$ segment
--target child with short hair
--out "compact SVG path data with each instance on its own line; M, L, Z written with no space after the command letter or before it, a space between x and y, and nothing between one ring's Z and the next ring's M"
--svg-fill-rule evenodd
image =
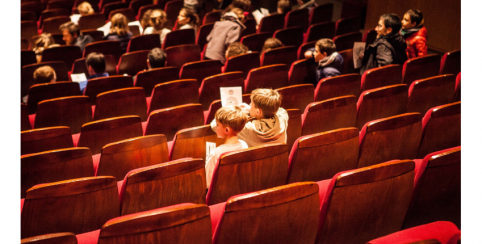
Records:
M267 51L273 49L273 48L284 47L283 43L278 39L276 38L267 38L264 43L263 47L262 48L262 53Z
M424 21L423 16L420 10L414 9L410 9L405 13L401 22L402 26L400 32L403 37L404 37L407 44L406 52L409 59L412 58L423 56L428 54L427 45L427 30L424 26Z
M239 140L237 136L240 131L242 131L249 117L241 111L243 110L238 106L229 106L227 107L223 107L217 110L214 121L216 121L217 126L215 131L218 137L225 139L224 144L217 147L210 153L206 159L206 174L207 188L209 188L211 183L214 169L220 155L227 152L248 148L247 144L243 140Z
M251 101L250 105L243 103L240 107L244 110L242 111L251 117L244 127L244 129L238 134L238 138L245 141L249 147L264 145L270 143L286 143L287 138L288 116L286 110L280 107L281 103L281 96L277 91L270 89L257 89L251 92ZM212 120L211 127L216 131L216 120Z
M244 45L239 42L235 42L231 44L230 44L227 49L226 52L226 60L230 57L238 56L239 55L248 53L249 49Z
M332 40L332 39L325 38L318 40L315 44L315 48L311 48L305 52L305 58L309 59L313 58L318 65L316 71L316 80L313 81L313 83L316 87L318 82L322 79L336 76L341 75L342 66L343 62L343 58L336 50L336 46Z

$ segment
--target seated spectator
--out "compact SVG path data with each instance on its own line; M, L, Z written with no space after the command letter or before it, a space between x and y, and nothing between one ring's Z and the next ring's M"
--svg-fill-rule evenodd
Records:
M272 49L275 48L282 47L284 46L282 42L278 39L276 38L267 38L262 48L262 53Z
M292 8L291 4L289 0L279 0L277 3L277 13L279 14L286 15L290 10L291 12Z
M151 12L149 22L151 26L145 29L143 34L160 34L161 43L161 47L167 33L171 32L171 30L167 28L166 29L167 21L167 15L164 11L159 9L156 9Z
M249 51L248 47L247 47L239 42L235 42L231 44L230 44L227 49L226 52L226 60L230 57L231 57L247 53Z
M318 82L322 79L336 76L341 75L342 66L343 62L343 58L336 50L336 46L332 39L325 38L318 40L315 44L315 48L308 49L305 53L305 58L310 59L312 58L318 65L316 71L316 80L312 81L316 88Z
M148 54L147 64L148 70L152 70L152 69L165 67L167 56L165 52L165 51L160 48L153 48ZM133 75L133 79L135 82L137 74L134 77Z
M207 188L209 188L212 180L213 172L220 155L224 153L248 148L248 145L243 140L239 140L237 136L240 131L242 131L249 117L241 111L243 110L238 106L230 106L218 109L215 115L215 119L217 126L215 132L219 138L224 138L224 144L217 147L207 156L206 161L206 176Z
M222 13L221 14L223 15L228 12L231 12L232 9L237 8L241 9L244 12L250 12L251 5L251 1L249 0L233 0L228 6L224 8L223 7L220 9L224 9ZM225 4L226 0L225 2L222 4Z
M230 11L222 16L221 21L216 21L211 32L210 33L207 38L208 43L207 44L205 55L204 55L206 59L219 60L223 63L225 62L225 55L227 47L230 44L238 40L240 36L242 31L246 28L242 22L244 18L243 9L235 8Z
M143 34L146 28L151 26L150 23L150 17L152 10L153 9L148 9L150 10L145 11L140 21L139 20L140 28L140 33Z
M94 10L89 2L85 1L86 2L83 2L77 6L78 14L74 14L70 16L71 21L76 24L78 24L78 20L79 20L81 16L89 15L94 13Z
M404 38L407 44L407 48L406 51L408 59L423 56L428 54L427 47L427 30L423 25L424 21L421 11L414 9L410 9L405 13L402 22L401 20L402 28L400 31L401 34Z
M251 117L244 127L242 131L238 133L238 138L245 141L249 147L264 145L268 143L286 143L287 136L288 116L286 110L280 107L281 103L281 96L277 91L270 89L257 89L251 92L251 104L249 105L243 103L240 107L244 110L242 111ZM211 125L212 129L216 132L217 128L216 120L212 120Z
M35 40L34 45L35 46L31 49L35 52L37 61L39 63L41 62L43 50L44 50L47 48L61 45L56 44L51 34L47 33L43 33Z
M407 58L406 50L407 46L404 39L399 32L401 28L401 22L399 18L396 14L385 14L380 17L377 27L375 29L377 32L377 37L373 44L367 45L364 53L362 56L362 62L360 72L361 75L367 70L373 68L382 67L391 64L399 64L403 65Z
M318 6L315 1L316 0L297 0L299 7L298 9L301 9L308 8L310 12L311 12L313 8Z
M186 8L182 8L179 13L178 17L178 21L177 26L178 24L178 29L194 29L195 33L195 35L197 34L199 18L198 17L194 12Z
M118 14L113 15L110 22L112 23L110 27L110 30L108 35L102 39L107 40L120 41L120 45L123 52L125 53L127 49L128 44L133 35L129 30L126 17L122 14L120 13L116 13Z
M105 73L106 67L105 58L103 54L94 52L88 55L86 59L86 65L88 70L89 76L88 80L90 80L94 78L104 77L108 77L109 75L106 71ZM83 81L79 83L79 84L81 92L83 92L86 86L88 81Z
M56 75L55 71L51 66L45 65L47 66L42 66L36 69L33 74L34 84L49 83L55 83L57 78ZM28 99L28 95L25 96L21 98L23 103L27 103Z
M82 53L84 50L86 45L94 41L92 37L89 35L81 35L80 29L79 29L78 25L72 22L68 22L63 24L59 28L61 32L62 30L63 40L65 41L66 45L75 45L80 47Z

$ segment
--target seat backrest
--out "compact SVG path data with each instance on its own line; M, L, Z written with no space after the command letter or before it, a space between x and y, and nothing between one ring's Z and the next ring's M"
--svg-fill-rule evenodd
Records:
M32 129L29 119L29 114L27 106L23 103L21 103L21 131L28 130Z
M260 56L258 52L253 52L230 57L228 58L223 68L223 73L237 71L241 71L244 73L244 77L246 77L251 69L257 68L260 67Z
M103 6L101 13L103 13L106 19L108 17L111 11L118 9L124 8L128 8L129 7L129 3L119 1L115 2L109 3Z
M183 65L180 71L180 79L196 79L198 83L198 86L200 86L204 78L211 76L216 75L221 73L221 69L224 65L218 60L203 60L201 61L191 62Z
M135 243L141 240L149 242L151 240L161 240L165 243L174 243L185 244L192 243L194 239L196 243L203 244L212 244L212 239L210 211L205 204L184 203L125 216L109 220L101 229L98 242L100 244L114 244L120 241L123 243Z
M461 101L461 73L459 72L456 78L455 92L453 101L455 102L460 101Z
M410 160L394 160L388 162L369 167L341 172L335 175L331 180L318 182L321 192L325 192L321 205L320 216L320 226L316 243L365 243L370 240L400 230L409 206L409 202L413 191L415 163Z
M344 75L340 75L335 77L325 78L319 81L315 90L315 96L314 101L321 101L337 97L351 95L358 97L360 93L361 76L358 74L346 74Z
M125 215L183 203L191 203L204 204L206 195L206 173L204 167L205 161L199 158L185 158L136 169L127 173L121 187L121 215Z
M24 39L30 40L32 36L38 35L37 26L37 25L36 21L31 21L25 20L27 21L21 21L21 38Z
M71 96L69 97L63 97L45 100L38 103L37 112L36 114L34 128L39 128L57 126L69 126L73 134L80 132L81 126L85 123L92 121L92 113L91 104L87 96Z
M50 1L49 1L46 7L46 9L59 9L57 8L69 9L69 10L73 7L74 1L68 0L52 0Z
M113 55L116 59L117 62L122 54L122 50L120 45L120 41L116 41L106 40L104 41L99 41L90 43L86 45L82 57L86 58L90 53L94 52L101 53L105 55ZM145 59L143 63L146 63Z
M441 62L439 74L441 75L444 74L452 74L456 75L461 72L461 50L456 50L454 51L448 52L443 55Z
M66 63L68 69L70 70L71 67L75 60L81 58L82 56L81 52L79 47L74 45L71 45L67 46L63 46L53 47L45 49L42 53L42 62L55 61L62 61Z
M147 35L134 36L132 39L131 38L127 47L127 53L137 51L146 50L150 50L157 47L159 48L161 47L160 42L160 35L158 34L145 34Z
M319 220L319 204L318 187L315 182L304 182L276 187L251 193L240 196L231 197L226 203L215 231L213 235L214 243L277 243L281 244L296 243L315 243ZM277 218L276 224L272 222L272 218L276 216L284 216L281 218Z
M165 3L164 11L166 12L167 18L170 24L173 26L176 19L180 11L183 7L183 0L170 0Z
M87 83L84 91L84 95L89 97L92 104L95 104L96 102L97 95L107 91L110 91L119 89L132 87L133 85L132 76L115 75L117 76L102 77L90 79Z
M361 42L362 40L362 33L360 32L354 32L350 33L341 35L338 35L333 38L333 40L336 46L336 50L339 51L337 52L353 48L354 42Z
M59 16L57 17L51 17L47 19L43 20L42 27L42 32L45 33L58 34L62 34L62 33L59 28L63 23L70 22L70 17L66 16Z
M263 46L266 39L272 37L272 34L268 32L259 32L261 33L247 35L242 37L241 38L240 43L248 47L248 49L252 51L261 52Z
M288 47L283 47L275 48L265 51L261 54L261 66L265 66L277 64L284 64L288 67L291 67L291 64L297 60L297 47L293 46L286 46Z
M27 190L38 184L47 183L77 178L94 176L92 156L88 148L66 148L64 149L60 149L41 152L32 154L24 155L21 158L21 198L25 198Z
M112 218L119 216L120 211L117 189L117 183L114 177L105 176L103 177L88 177L37 185L29 189L27 192L21 215L21 234L22 238L43 234L59 232L71 232L77 234L88 232L98 229L107 221Z
M335 34L336 36L359 31L360 29L360 24L361 20L360 16L352 16L354 17L342 18L336 21L336 27Z
M332 178L336 173L357 168L358 158L358 147L359 140L358 133L358 129L354 127L349 127L303 136L297 139L294 145L291 149L289 163L289 169L287 183L301 182L306 181L319 181Z
M376 120L368 122L363 128L360 133L360 145L358 161L358 168L365 167L400 158L407 159L416 158L422 134L422 117L420 113L407 113L386 118Z
M123 179L129 171L144 167L162 163L168 161L168 150L166 137L163 135L152 135L148 136L144 136L136 137L110 143L104 146L102 149L100 160L97 168L96 169L96 176L114 176L118 182Z
M461 101L452 103L431 108L425 115L423 119L423 133L419 151L417 158L422 158L430 153L448 148L459 146L461 145Z
M166 66L177 66L178 68L182 67L185 63L197 61L201 60L200 59L200 55L201 51L199 46L195 44L189 44L185 45L181 45L169 47L165 49L165 50L167 57Z
M96 154L101 153L101 149L106 145L110 143L141 136L143 135L142 130L141 120L139 116L125 116L121 117L117 117L94 121L83 125L81 131L78 144L79 147L87 147L91 149L92 154Z
M356 123L356 97L352 95L348 95L329 99L309 104L304 111L302 125L302 135L308 135L332 130L341 128L354 127Z
M365 71L361 79L361 90L362 92L366 90L392 85L398 84L402 84L402 66L397 64L393 64L371 69Z
M21 244L34 244L45 243L66 244L77 244L77 240L76 235L70 232L65 232L63 233L59 233L47 234L26 238L21 240Z
M249 73L245 82L245 88L244 93L251 93L252 90L259 88L269 88L274 89L284 87L288 85L288 67L284 64L276 64L272 65L264 66L263 67L252 69Z
M210 124L213 120L215 117L215 113L216 113L218 109L222 107L222 103L221 100L214 100L210 105L209 109L204 111L204 118L205 124Z
M109 13L108 20L111 20L112 16L113 16L118 13L120 13L127 17L127 23L135 21L136 19L137 12L132 9L128 8L121 8L119 9L113 10ZM114 2L118 0L108 0ZM160 42L159 43L160 45Z
M81 31L82 35L88 35L92 37L93 38L93 42L102 41L104 36L104 32L96 29L86 29ZM131 28L130 30L132 31Z
M129 4L129 9L133 9L137 15L138 14L135 19L142 19L142 17L144 13L147 9L143 11L141 11L143 7L147 7L151 5L153 5L157 6L155 8L162 9L165 7L163 5L153 4L152 3L154 2L150 0L131 0ZM150 8L150 9L154 9L154 8ZM165 4L165 1L161 1L164 2Z
M295 108L301 110L299 111L304 111L307 105L313 102L314 92L314 88L313 84L302 84L298 85L294 85L276 89L282 97L281 107L285 109L290 109Z
M195 44L195 30L191 28L192 29L184 29L174 30L166 34L165 38L162 43L162 47L165 51L166 48L178 45L191 44Z
M204 49L204 47L207 42L206 38L211 32L213 28L214 24L215 23L210 23L208 24L204 24L200 26L199 27L197 33L196 40L196 44L200 46L201 49Z
M69 127L65 126L60 126L56 127L53 127L21 131L21 155L29 154L51 150L63 148L73 147L72 135Z
M315 68L317 64L307 59L303 59L293 62L291 65L289 73L289 84L290 86L294 85L303 84L309 84L316 80L316 68Z
M415 187L411 207L404 223L404 229L440 220L450 221L460 227L461 225L461 147L459 146L428 154L423 160L416 162L420 167L416 175L415 182Z
M160 109L164 109L176 106L188 104L193 103L199 103L198 86L198 82L194 79L186 79L180 80L171 81L163 83L156 85L152 93L150 104L148 110L148 114L150 114L154 111Z
M319 5L312 10L312 12L310 20L310 25L330 21L332 21L333 14L333 10L334 6L333 3L327 3Z
M397 84L399 85L394 85L368 90L362 93L359 98L357 104L357 121L356 126L360 129L369 121L405 113L408 102L408 87L404 84Z
M408 103L407 112L418 112L424 115L429 109L433 107L450 103L453 101L454 94L454 90L456 79L455 75L448 74L446 75L441 75L433 77L412 82L412 83L409 89L409 99Z
M34 11L25 11L21 10L21 21L37 21L37 17Z
M295 27L302 27L304 33L307 29L309 24L309 18L310 14L308 8L304 8L302 9L301 9L290 11L286 14L285 19L285 24L284 28Z
M131 88L126 88L109 91L98 94L96 100L96 105L94 115L94 120L98 120L103 119L114 117L130 115L138 115L142 121L147 121L147 107L145 94L143 88L139 87L129 87Z
M140 71L136 76L134 83L134 87L143 87L145 92L146 96L151 96L153 90L156 85L162 83L179 79L179 68L175 67L164 67L160 68L156 68L149 70L144 71Z
M121 75L126 74L133 76L137 74L140 71L148 69L147 63L146 61L150 50L141 50L143 51L138 51L126 53L121 56L119 60L119 63L117 67L117 74Z
M262 146L258 146L232 152L225 153L220 156L214 168L212 181L207 194L206 204L211 205L226 201L232 196L245 193L267 189L285 184L288 170L288 145L276 143Z
M436 54L430 54L425 56L409 59L404 63L403 68L403 79L402 83L409 85L414 81L417 80L439 75L440 63L440 56Z
M213 23L220 20L222 11L217 10L213 9L214 10L208 13L203 17L202 25L204 25L208 24Z
M38 1L35 1L31 2L21 3L21 11L31 11L35 13L37 19L40 16L41 12L45 9L45 5Z
M285 16L281 14L272 14L274 15L265 16L262 18L258 28L257 33L267 32L272 33L276 32L275 31L283 29L284 27Z
M42 11L42 12L39 18L39 23L40 21L39 28L43 27L42 26L43 19L44 20L53 17L68 16L66 17L70 16L70 12L68 9L58 8L56 9L50 9Z
M196 126L200 126L204 124L204 116L201 104L185 104L187 105L182 105L154 111L150 113L144 135L159 134L164 134L168 141L172 141L173 137L179 130Z
M215 100L221 99L220 94L220 87L239 87L244 88L244 74L239 71L235 72L230 72L211 76L204 79L199 89L199 101L202 105L204 110L208 110L211 103Z
M299 47L303 42L303 28L301 27L291 27L289 28L283 29L275 31L273 35L273 37L278 39L282 42L284 46L292 46Z
M342 68L341 73L344 74L359 73L355 71L353 61L353 49L345 49L347 50L339 51L337 52L342 56L344 61L342 65Z
M315 48L315 45L316 41L310 41L312 42L307 42L300 45L298 49L298 54L297 52L298 60L306 59L305 58L304 54L308 49L312 48Z
M34 51L28 50L21 50L21 67L26 66L24 65L35 64L37 63L36 55Z
M316 41L323 38L327 38L332 39L335 35L336 22L329 21L328 22L324 22L316 24L311 25L308 30L307 34L307 38L306 42Z
M372 44L376 39L377 35L378 35L376 30L374 29L369 29L364 32L364 33L362 41L367 43L368 44Z
M79 84L75 82L57 82L51 83L38 84L31 86L29 90L29 94L27 104L29 110L29 114L34 114L36 111L38 103L44 100L62 97L69 96L77 96L81 95L80 91Z
M295 142L301 135L302 125L302 112L298 109L286 109L289 118L288 123L289 125L287 129L287 144L289 150L292 146Z
M216 133L211 129L210 125L201 125L203 126L198 126L181 130L177 132L173 140L169 155L169 160L175 160L188 157L195 158L202 158L204 161L206 158L206 142L216 143L217 137Z

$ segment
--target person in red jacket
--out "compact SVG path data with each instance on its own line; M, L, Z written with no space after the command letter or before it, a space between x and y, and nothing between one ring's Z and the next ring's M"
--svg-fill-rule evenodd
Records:
M406 53L408 58L413 58L423 56L428 54L427 49L427 31L423 24L424 22L422 13L418 10L414 9L410 9L405 13L402 22L402 28L400 32L403 37L405 38L407 45Z

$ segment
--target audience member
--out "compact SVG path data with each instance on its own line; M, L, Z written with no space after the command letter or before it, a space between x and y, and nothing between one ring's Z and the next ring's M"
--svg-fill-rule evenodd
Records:
M426 55L428 54L427 47L427 31L423 24L424 24L424 20L421 11L414 9L410 9L405 13L402 22L401 20L402 28L400 31L401 35L405 38L407 45L406 53L408 59Z
M286 15L292 8L291 4L289 0L279 0L277 3L277 13L279 14Z
M312 81L315 87L320 80L326 78L341 75L342 65L344 61L342 56L336 51L336 46L332 39L325 38L318 40L315 44L315 48L308 49L305 53L305 58L310 59L312 58L318 65L316 71L316 80Z
M140 21L140 33L143 34L146 28L151 26L150 23L150 15L152 11L152 9L148 9L150 10L145 11Z
M85 48L86 45L94 41L92 37L89 35L81 35L78 25L72 22L68 22L63 24L59 28L61 32L62 30L63 40L65 41L66 45L75 45L80 47L82 53Z
M315 1L316 0L297 0L299 7L298 9L301 9L308 8L310 12L311 12L313 8L318 6Z
M127 24L127 19L123 14L119 13L113 15L110 22L111 22L110 30L108 35L103 38L105 40L120 41L120 45L123 53L124 52L125 53L127 49L128 44L133 35L129 30L129 28Z
M403 65L407 58L406 49L407 45L403 37L399 32L401 27L401 22L399 18L396 14L385 14L380 17L377 27L375 29L377 32L377 37L373 44L367 45L363 56L360 73L361 75L367 70L373 68L385 66L391 64L399 64Z
M197 34L199 18L198 17L194 12L186 8L182 8L179 13L178 18L177 28L180 29L194 29L195 33L195 35Z
M242 30L246 28L242 22L244 18L243 9L235 8L230 11L222 16L221 21L216 21L210 34L208 35L207 40L208 41L205 54L205 58L216 60L220 60L223 64L225 61L225 56L226 50L228 45L238 40L241 34Z
M164 67L166 62L167 56L165 52L165 51L160 48L153 48L148 54L147 65L149 70L156 68L159 68Z
M251 7L251 1L249 0L233 0L223 11L221 14L223 15L228 12L232 12L230 11L234 8L238 8L242 10L244 12L249 12Z
M89 75L88 80L90 80L94 78L104 77L108 77L109 75L106 71L105 73L106 67L105 58L103 54L94 52L88 55L85 62L88 70ZM81 81L83 82L79 82L79 84L81 92L83 92L86 86L88 81Z
M217 147L207 156L206 161L206 176L207 188L209 188L211 183L214 169L220 155L224 153L248 148L248 145L243 140L239 140L237 136L239 132L243 130L248 119L248 117L242 110L239 106L229 106L218 109L215 115L215 119L217 126L215 132L219 138L224 138L224 144Z
M32 50L35 52L37 61L39 63L41 62L42 56L43 51L47 48L61 45L56 44L51 34L47 33L42 33L35 41Z
M231 57L247 53L249 51L248 47L247 47L239 42L235 42L231 44L230 44L227 49L226 52L226 60L230 57Z
M57 79L55 71L51 66L46 65L38 68L34 71L33 76L34 84L49 83L55 83ZM21 98L23 103L27 103L28 99L28 95L25 96Z
M160 34L161 46L164 41L165 37L167 33L171 32L171 30L167 28L166 29L167 19L167 15L163 10L157 9L153 9L150 15L150 27L148 27L144 30L144 34Z
M238 138L245 141L249 147L264 145L268 143L286 143L286 139L287 137L286 132L288 125L288 115L285 109L281 108L281 96L277 91L270 89L257 89L251 92L251 104L249 105L244 103L240 106L246 114L248 114L251 118L246 124L243 130L238 134ZM211 126L215 132L216 130L216 120L212 120Z
M282 47L284 46L282 42L278 39L276 38L269 38L267 39L266 39L262 48L262 53L272 49L275 48Z
M89 15L94 13L94 10L89 2L85 1L86 2L83 2L77 6L78 14L74 14L70 16L71 21L76 24L78 24L78 20L79 20L81 16Z

